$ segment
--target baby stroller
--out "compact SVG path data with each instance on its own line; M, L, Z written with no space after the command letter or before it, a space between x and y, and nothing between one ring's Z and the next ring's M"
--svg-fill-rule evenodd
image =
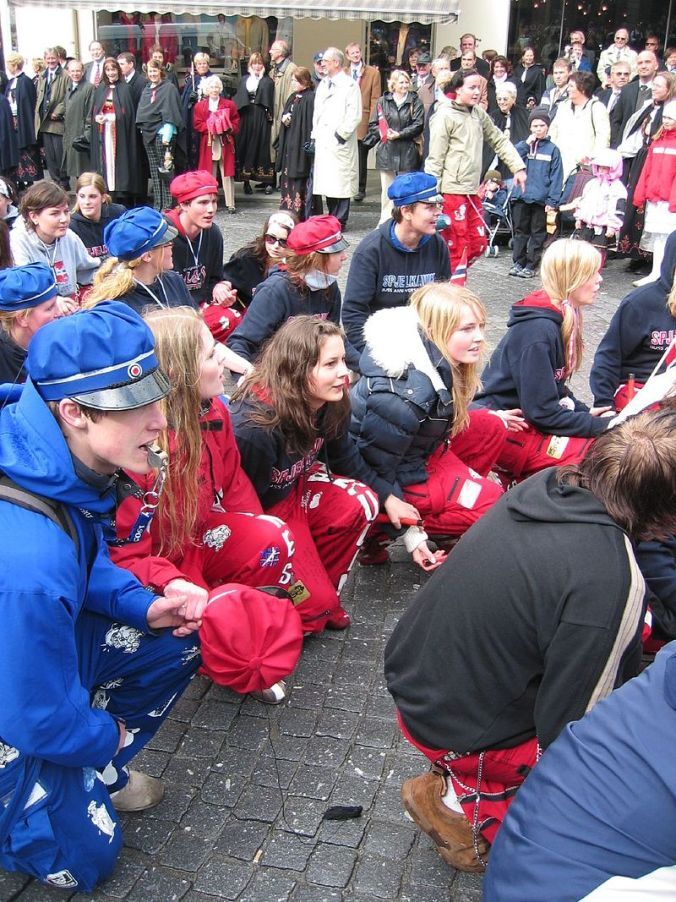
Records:
M485 251L485 257L497 257L499 253L497 240L499 236L509 235L508 246L511 250L513 243L513 226L511 206L512 186L507 190L502 190L497 192L493 199L483 201L482 205L484 218L486 224L488 244Z

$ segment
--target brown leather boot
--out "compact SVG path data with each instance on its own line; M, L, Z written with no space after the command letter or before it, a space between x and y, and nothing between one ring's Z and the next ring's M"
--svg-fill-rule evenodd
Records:
M485 869L484 865L477 857L475 849L472 828L465 815L451 810L441 801L446 789L445 777L437 773L427 773L418 777L405 781L401 790L402 800L407 811L415 822L434 842L441 857L453 867L459 870L472 873L483 873ZM480 855L485 861L491 846L479 835L477 847Z

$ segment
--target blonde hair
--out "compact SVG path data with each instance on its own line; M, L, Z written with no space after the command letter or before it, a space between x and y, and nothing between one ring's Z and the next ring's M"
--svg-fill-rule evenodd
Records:
M485 307L479 298L466 288L445 282L441 283L430 283L414 291L411 295L409 303L416 313L423 329L426 334L451 366L453 375L452 394L454 406L454 418L451 430L451 437L463 430L469 424L469 405L481 386L479 371L480 362L472 364L458 363L450 357L447 347L450 337L459 327L463 313L468 307L477 318L480 324L485 325L486 319Z
M84 187L94 187L102 196L102 203L109 204L113 201L107 192L105 183L102 176L96 172L83 172L77 179L75 188L76 196L75 203L71 211L72 213L81 212L77 195L80 189Z
M199 386L201 371L203 320L196 311L189 307L149 310L144 317L155 338L155 351L163 371L168 374L171 384L171 391L161 402L169 428L162 433L159 442L163 450L170 453L170 430L173 441L166 482L159 500L158 512L163 528L160 535L160 553L166 555L178 553L188 545L194 544L199 505L199 492L198 477L202 452L202 435L200 422L201 400Z
M5 55L5 60L6 64L10 64L22 69L25 63L24 57L20 54L16 52L10 52Z
M12 331L15 324L19 319L26 316L34 308L28 308L15 311L8 311L0 310L0 328L8 335L12 338Z
M574 310L567 301L570 294L592 279L600 271L602 260L599 251L586 241L567 239L559 239L551 244L543 255L540 269L542 285L554 306L560 309L563 317L561 332L564 349L569 349L570 341L574 335L574 344L569 355L566 370L566 378L571 376L581 367L583 352L582 319L581 309Z
M395 82L401 77L405 78L408 84L410 90L412 83L410 75L405 71L401 69L396 69L392 71L392 72L387 82L388 91L393 92L394 90Z

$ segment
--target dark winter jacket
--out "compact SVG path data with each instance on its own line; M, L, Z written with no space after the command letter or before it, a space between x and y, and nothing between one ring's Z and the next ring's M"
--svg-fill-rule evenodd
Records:
M524 140L516 144L516 149L526 165L527 182L524 191L516 184L512 193L512 200L521 200L527 203L547 205L555 207L559 205L563 184L563 170L560 152L556 146L548 137L531 145Z
M596 406L613 405L616 391L632 372L638 382L645 382L676 335L676 319L667 308L666 303L676 271L676 232L672 232L667 242L659 279L629 293L622 301L612 318L607 331L597 349L590 376L590 382Z
M529 478L505 495L463 536L450 557L417 594L397 626L385 650L385 677L398 709L413 737L429 747L465 753L494 748L511 748L535 736L546 748L569 721L579 719L590 707L637 672L641 654L641 632L646 592L627 536L588 489L558 485L556 469L548 469Z
M636 548L636 557L643 576L651 593L650 606L655 623L669 641L676 639L676 536L672 536L662 541L640 542Z
M248 307L258 286L264 281L266 277L263 265L250 247L245 246L234 253L223 268L223 279L229 281L238 294L238 300L243 307Z
M340 320L340 310L341 298L337 283L331 284L327 289L311 290L307 288L300 290L286 272L277 270L272 272L270 276L259 286L244 318L227 340L227 345L236 353L248 361L253 361L264 343L269 338L290 318L302 315L315 315L338 324Z
M414 250L407 249L397 241L393 221L387 221L364 237L355 250L349 269L342 311L342 322L350 343L360 354L364 348L363 327L368 317L380 309L405 306L413 290L434 281L447 281L451 275L448 249L441 235L425 236Z
M319 434L314 444L305 454L290 452L280 429L269 430L251 422L251 412L265 402L250 397L231 402L230 413L243 468L254 487L265 511L288 496L298 481L304 478L314 463L319 459L325 463L329 472L357 479L369 485L383 501L391 492L390 486L369 467L358 452L354 442L347 432L336 438L326 441L322 434L321 415L317 425Z
M8 383L23 382L25 381L27 374L24 368L27 352L14 341L5 329L0 329L0 384Z
M413 139L422 134L424 123L424 107L416 92L410 91L401 106L397 106L392 93L388 92L378 99L369 124L369 134L379 140L376 151L376 169L402 173L417 170L420 165L420 155ZM378 124L379 120L378 115L380 109L389 127L399 133L400 137L393 141L380 142Z
M533 98L537 107L546 87L546 77L544 68L537 63L527 68L520 64L515 67L512 75L511 80L517 87L517 95L518 103L525 107L529 98Z
M482 377L483 389L476 399L477 404L496 409L521 408L526 419L532 426L547 434L587 437L598 435L607 428L608 420L592 416L587 406L575 398L565 382L566 355L561 336L562 314L551 302L544 290L539 290L513 305L510 314L507 331L494 351Z
M437 347L422 335L418 318L410 307L378 311L365 325L366 347L360 359L361 377L352 390L352 413L350 430L364 459L391 485L393 494L403 498L402 487L425 482L427 478L427 459L446 438L453 424L452 375L449 365Z
M186 306L197 309L197 305L188 292L180 275L172 270L164 273L146 288L141 285L135 285L131 291L117 300L127 304L141 316L145 310L160 307L171 307Z
M188 239L180 222L180 210L176 207L164 215L177 229L179 233L172 243L173 251L173 270L180 274L190 295L197 304L210 303L214 286L222 280L223 262L223 239L219 227L214 223L211 228L201 230L199 235L192 242Z
M79 211L72 214L69 228L81 239L89 255L94 258L107 259L109 253L103 239L103 233L107 224L122 215L126 209L123 205L110 203L101 205L101 219L97 222L88 219Z

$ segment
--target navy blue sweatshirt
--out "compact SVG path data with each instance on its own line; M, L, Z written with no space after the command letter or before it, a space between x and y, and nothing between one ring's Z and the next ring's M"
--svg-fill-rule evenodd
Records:
M661 541L639 542L635 550L636 558L640 569L652 594L649 604L656 624L670 641L676 639L676 535Z
M187 306L197 310L197 305L188 292L180 275L172 271L164 273L146 288L136 284L132 290L117 300L127 304L141 316L146 309L154 309L160 307L170 307Z
M586 405L574 398L565 381L566 356L561 335L562 315L542 289L512 305L507 331L494 351L482 377L483 391L474 398L477 404L499 410L504 409L521 408L527 421L537 429L548 434L585 437L598 435L606 429L609 420L591 416ZM573 410L559 404L564 397L574 403Z
M69 227L82 241L89 255L95 258L105 259L110 256L103 239L103 233L105 228L109 223L123 214L127 210L123 205L111 203L102 205L100 222L95 222L86 218L79 212L73 213Z
M666 301L672 286L676 267L676 232L672 232L667 242L659 280L631 292L623 299L612 318L607 331L597 349L590 376L590 384L597 406L613 405L614 396L621 384L626 382L630 373L634 374L638 382L645 382L676 335L676 319L667 308Z
M358 353L353 369L358 369L358 357L364 349L363 326L370 315L383 308L405 306L414 290L433 281L447 281L451 275L449 251L444 241L438 233L424 239L415 250L406 249L395 240L392 220L382 224L361 241L354 252L348 275L342 311L342 321L349 343Z
M211 228L201 230L199 235L192 241L188 239L180 222L180 210L176 208L165 214L178 230L179 234L173 241L173 270L180 274L190 295L197 304L210 303L214 286L223 279L223 239L219 227L214 223Z
M302 290L292 281L287 272L276 270L258 287L244 318L226 341L227 346L248 361L253 361L264 343L290 318L305 315L313 315L340 324L340 315L341 296L337 283L331 284L327 289L311 290L306 287Z
M556 145L547 137L530 145L525 141L520 141L515 147L517 151L526 164L527 182L523 191L517 184L513 187L512 200L543 205L558 206L563 186L563 168L560 151Z
M319 425L319 435L312 448L303 454L288 451L284 437L280 429L270 430L253 423L250 418L252 410L263 403L247 398L232 401L229 408L235 437L240 451L242 466L251 481L264 509L267 510L288 496L299 479L303 479L316 460L323 460L329 471L359 480L371 487L383 502L391 492L391 487L368 466L360 455L352 438L347 432L347 423L345 433L334 439L327 441L321 435L321 418Z

